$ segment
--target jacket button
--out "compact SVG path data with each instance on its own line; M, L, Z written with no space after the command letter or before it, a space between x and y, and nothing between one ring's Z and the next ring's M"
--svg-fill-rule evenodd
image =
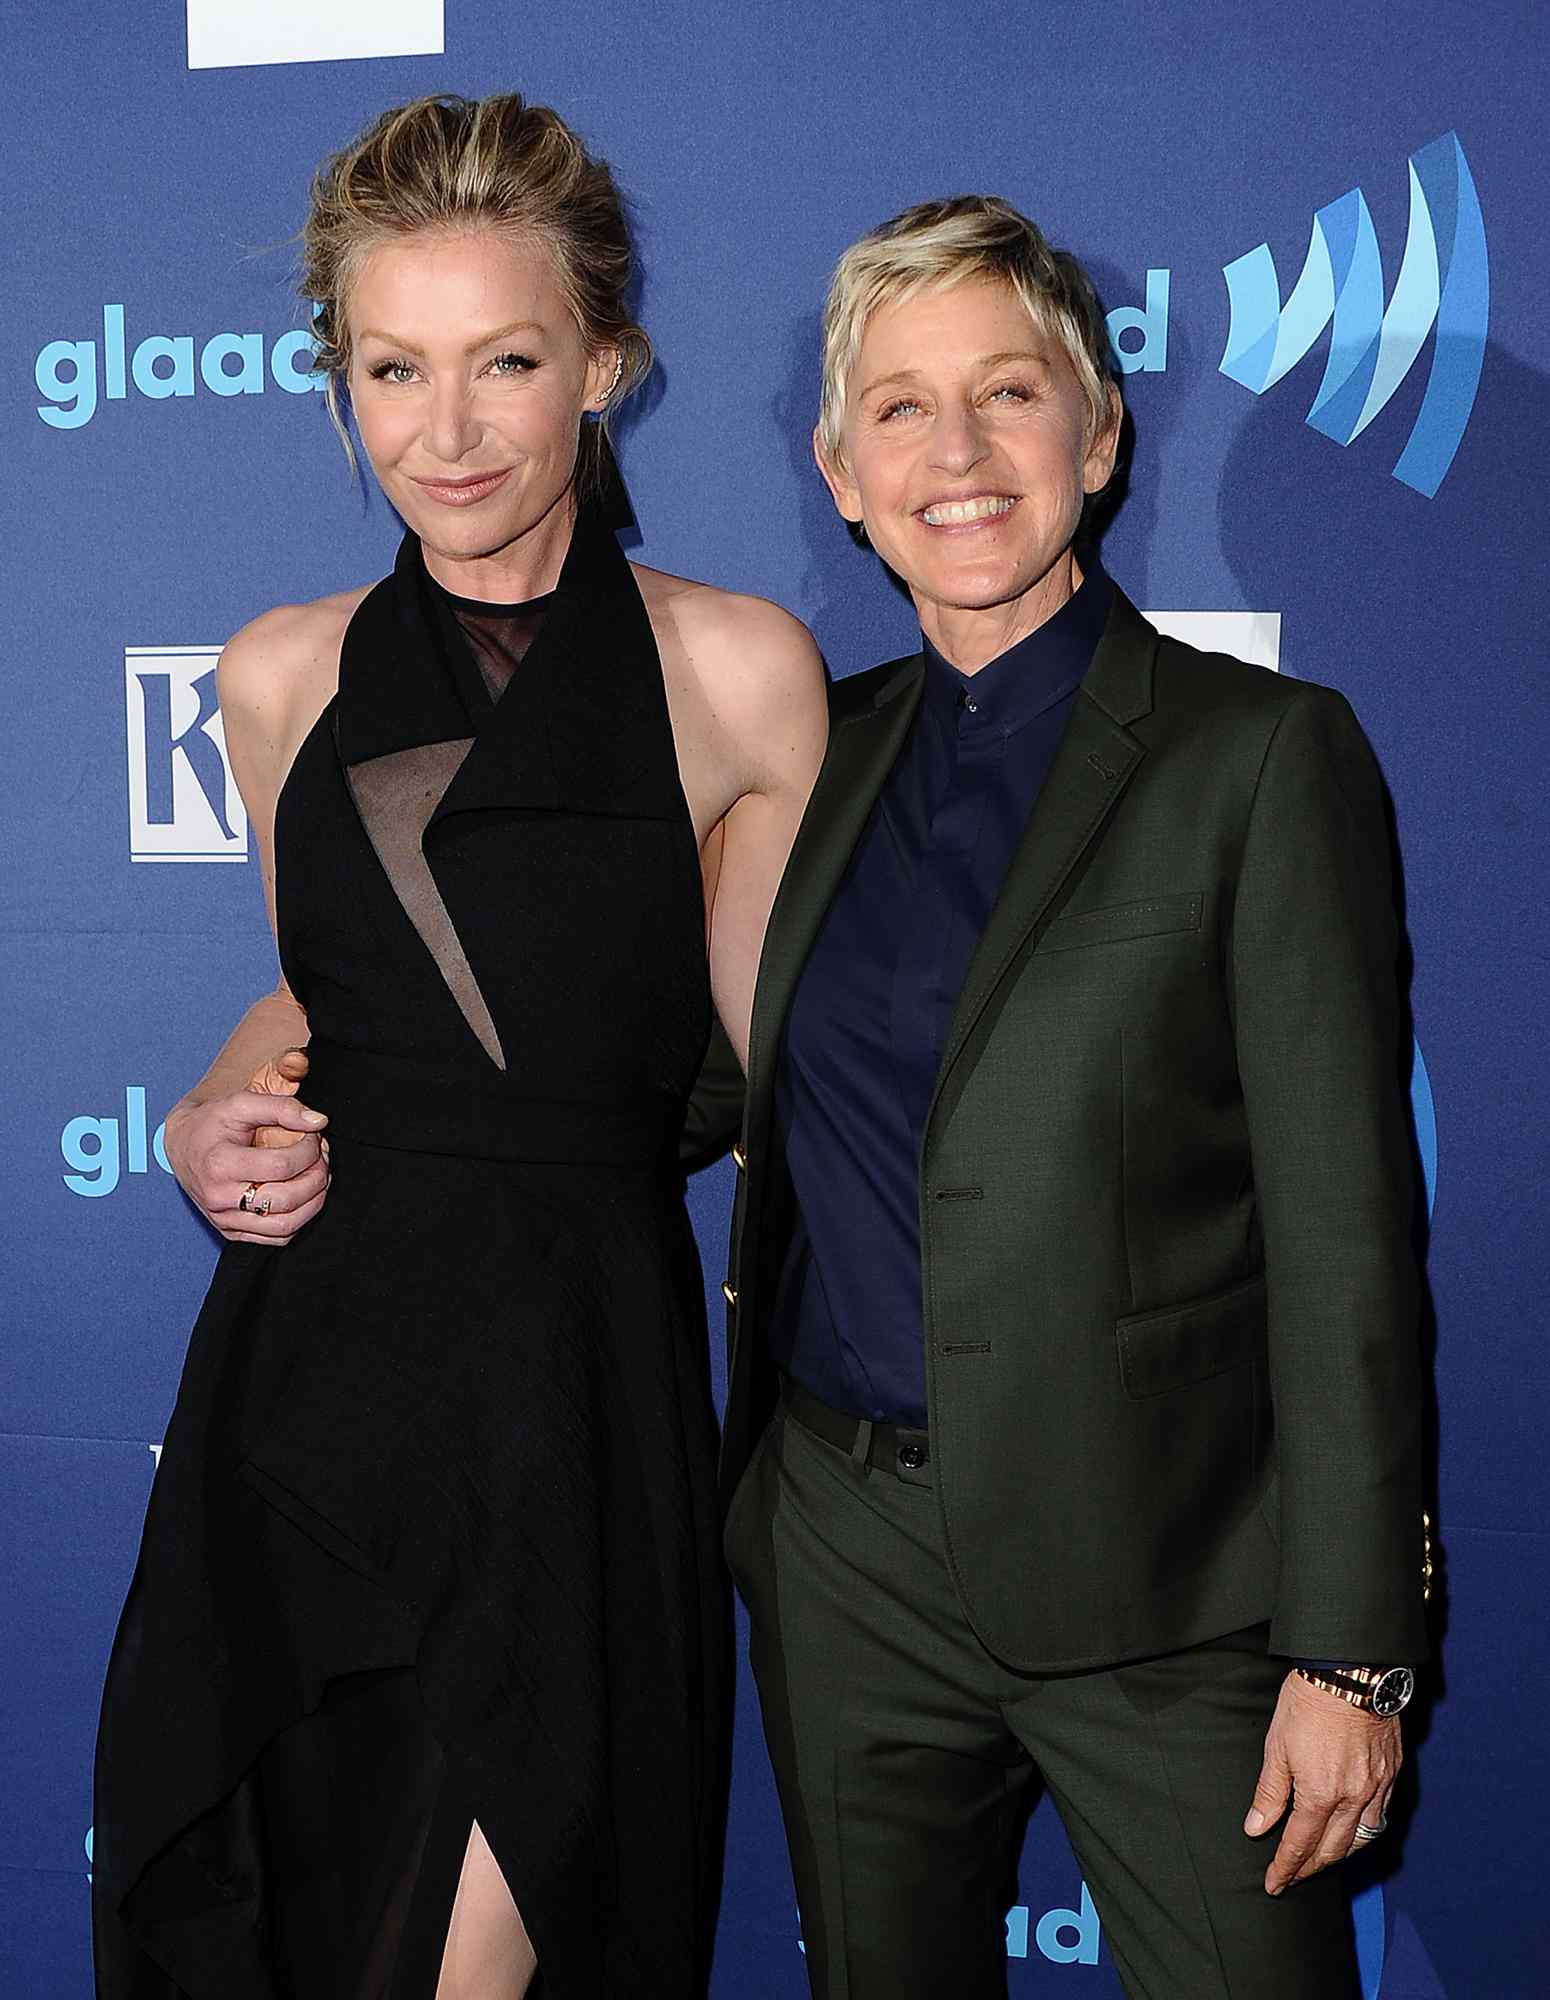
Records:
M731 1307L736 1307L738 1294L735 1288L728 1282L724 1281L721 1288L727 1304Z
M929 1462L929 1452L927 1447L917 1442L908 1442L899 1447L897 1455L899 1464L907 1470L919 1470Z

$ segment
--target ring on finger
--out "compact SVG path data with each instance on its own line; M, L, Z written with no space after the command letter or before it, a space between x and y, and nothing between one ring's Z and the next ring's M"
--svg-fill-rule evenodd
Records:
M260 1184L248 1182L239 1198L238 1209L243 1212L264 1216L269 1214L272 1204L272 1195L260 1192Z
M1387 1815L1380 1815L1378 1825L1370 1825L1360 1820L1355 1830L1355 1839L1366 1842L1376 1839L1387 1829Z

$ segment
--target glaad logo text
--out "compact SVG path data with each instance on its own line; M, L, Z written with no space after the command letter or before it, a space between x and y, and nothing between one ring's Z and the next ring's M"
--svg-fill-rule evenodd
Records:
M37 353L34 371L35 386L46 401L38 406L38 416L54 429L73 430L88 424L98 410L99 392L106 401L125 401L131 388L152 401L196 395L196 342L192 335L149 334L128 350L124 305L110 303L103 306L101 350L94 339L50 341ZM197 379L211 394L224 398L263 393L266 387L265 342L261 332L218 332L205 339L197 350ZM326 379L309 367L316 348L310 332L298 328L277 338L268 351L268 377L282 392L297 395L323 390Z
M1224 267L1230 306L1230 325L1220 371L1259 396L1303 359L1332 320L1333 328L1324 375L1305 422L1343 446L1359 436L1394 396L1435 328L1431 370L1418 414L1393 476L1429 498L1435 495L1453 460L1472 412L1484 356L1489 314L1488 256L1482 213L1471 173L1456 134L1450 132L1412 155L1409 164L1410 222L1395 286L1385 309L1382 259L1370 213L1359 187L1316 211L1303 272L1283 306L1274 258L1264 242Z
M122 1126L116 1117L77 1116L68 1121L60 1135L60 1153L71 1170L61 1176L70 1192L90 1199L113 1194L123 1170L132 1175L147 1175L152 1158L163 1172L172 1172L164 1144L164 1123L149 1131L144 1087L130 1085L125 1092L125 1115Z
M216 688L217 647L128 647L124 653L131 860L138 862L246 861L248 854L248 822L228 759Z

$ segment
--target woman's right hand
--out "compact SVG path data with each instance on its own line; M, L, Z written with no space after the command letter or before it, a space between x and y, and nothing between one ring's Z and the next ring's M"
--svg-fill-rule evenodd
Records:
M201 1213L225 1240L281 1248L321 1210L328 1189L329 1169L324 1115L301 1105L295 1094L308 1067L305 1049L294 1048L260 1065L243 1091L176 1108L167 1115L164 1145L176 1179ZM238 1205L249 1186L259 1189L246 1210ZM266 1205L262 1212L252 1205L255 1199Z

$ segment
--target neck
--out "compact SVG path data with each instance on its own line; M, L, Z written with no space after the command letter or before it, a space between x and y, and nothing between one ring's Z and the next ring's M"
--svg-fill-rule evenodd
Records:
M436 548L422 536L421 543L426 571L451 594L478 602L516 604L546 595L557 586L574 531L577 511L574 492L567 487L542 517L509 543L486 554L467 557Z
M922 632L941 655L961 673L971 676L1039 628L1066 604L1083 582L1083 574L1069 546L1038 582L1012 601L981 608L967 608L914 597Z

